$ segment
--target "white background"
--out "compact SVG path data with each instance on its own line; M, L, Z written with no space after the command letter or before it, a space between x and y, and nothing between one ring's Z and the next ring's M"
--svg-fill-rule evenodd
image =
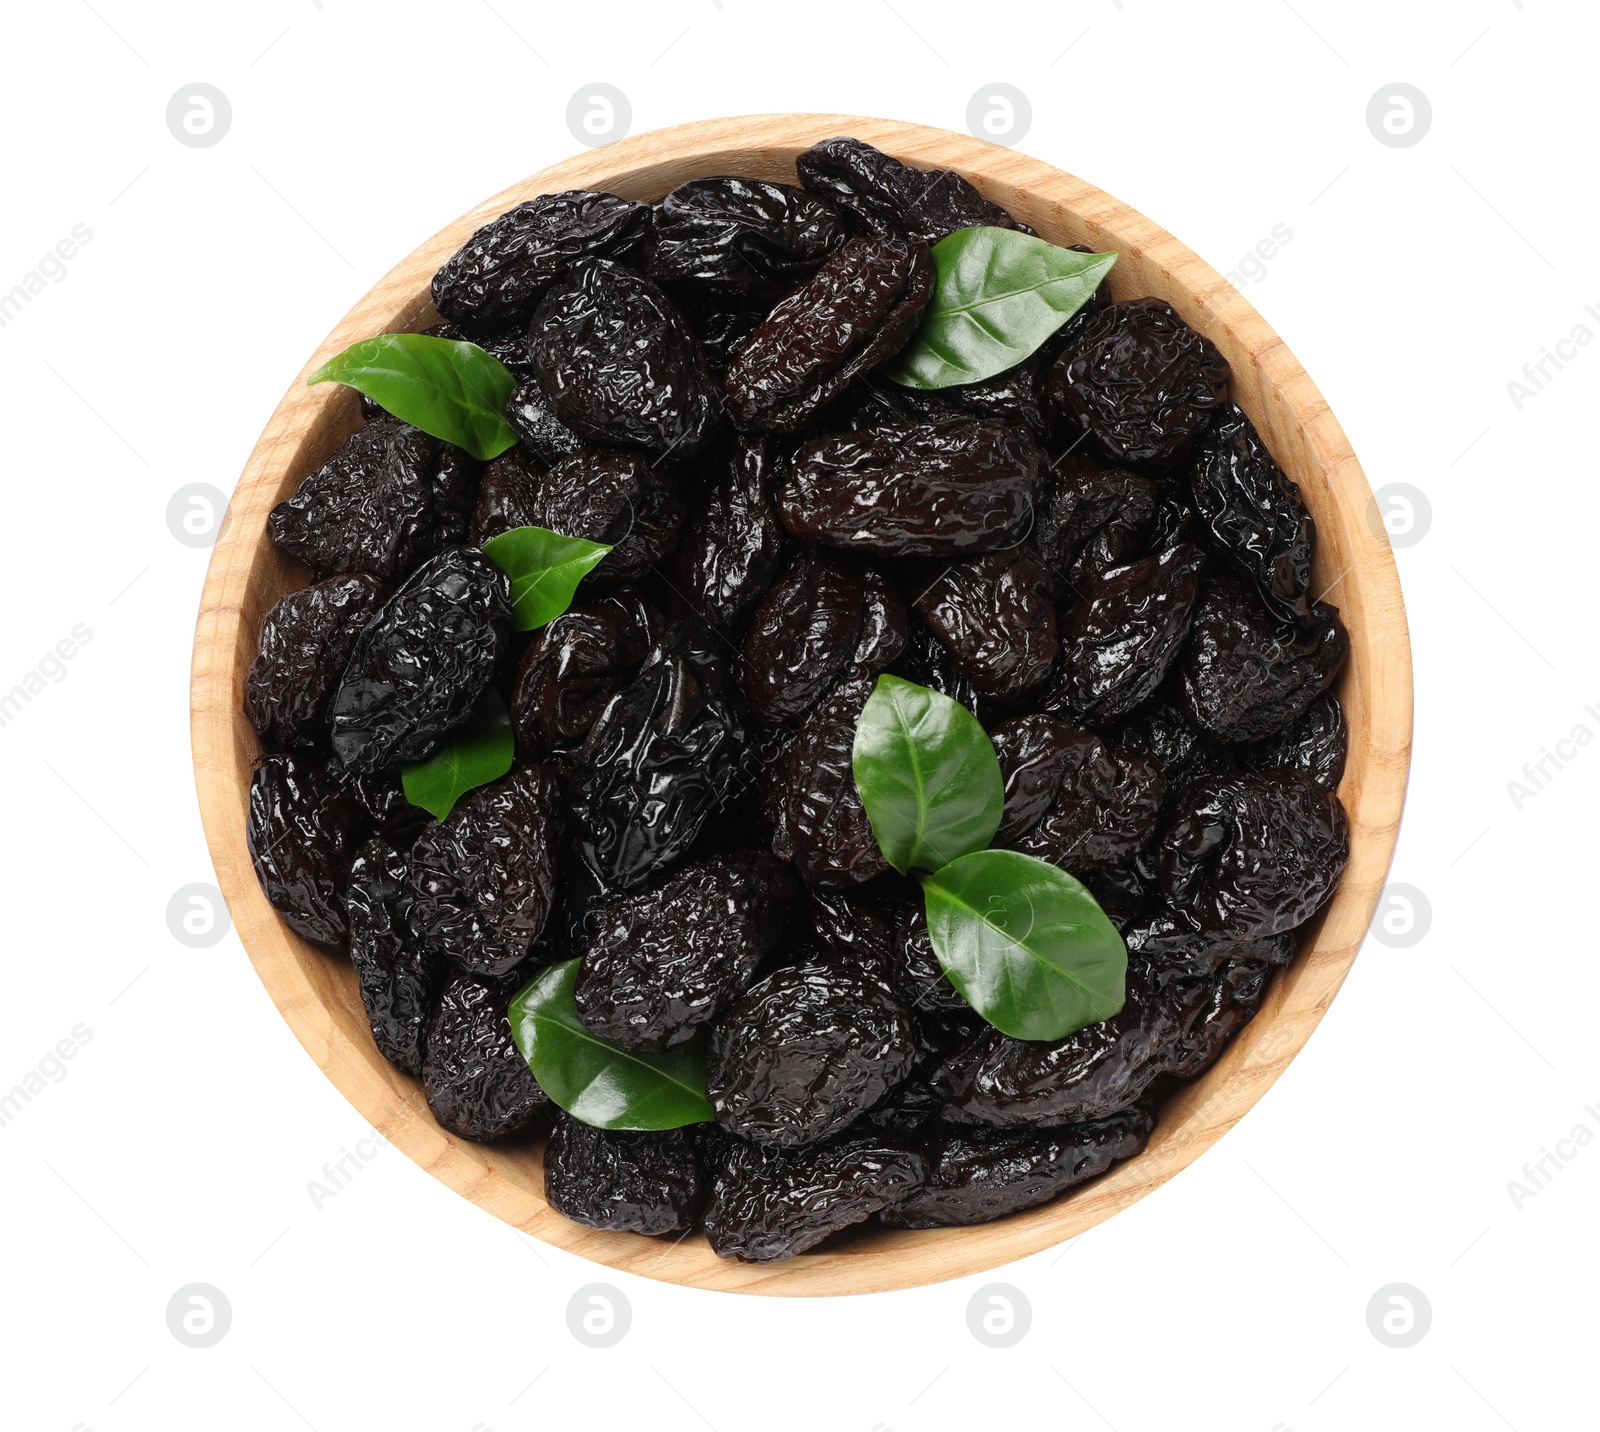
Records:
M1587 746L1518 810L1506 784L1600 705L1594 638L1595 407L1600 351L1588 347L1518 410L1506 385L1597 307L1593 7L1553 0L935 3L906 0L410 3L286 0L234 5L66 0L5 10L3 293L80 223L94 236L0 333L6 513L0 690L22 680L80 622L93 639L3 728L6 985L0 1004L0 1091L83 1025L93 1036L0 1133L5 1295L0 1321L0 1422L23 1429L423 1429L836 1427L881 1432L1020 1424L1078 1429L1561 1428L1592 1425L1600 1147L1585 1146L1518 1207L1506 1186L1580 1122L1600 1133L1593 863L1600 748ZM1004 81L1032 101L1023 149L1084 176L1153 217L1226 272L1280 223L1293 235L1245 292L1301 358L1341 419L1375 487L1405 482L1428 496L1432 525L1399 555L1418 678L1415 766L1393 877L1426 893L1432 926L1409 947L1369 944L1310 1046L1235 1132L1172 1183L1072 1245L979 1278L898 1294L823 1302L730 1298L633 1279L531 1243L385 1148L319 1209L306 1185L370 1131L299 1049L232 936L195 950L168 933L168 900L212 876L192 796L186 701L193 618L209 553L174 540L165 514L175 491L199 481L228 490L289 378L342 313L411 247L488 194L579 147L565 121L570 96L599 81L629 97L633 132L700 117L780 110L860 111L962 129L974 91ZM173 92L199 80L227 94L233 125L213 148L185 148L164 121ZM986 1348L967 1331L967 1301L992 1280L1023 1291L1033 1326L1014 1348ZM1432 129L1411 148L1381 145L1364 118L1373 92L1401 80L1431 100ZM620 1289L633 1309L628 1336L600 1351L568 1332L568 1299L594 1281ZM195 1350L168 1332L167 1301L195 1281L222 1289L233 1311L226 1338ZM1421 1290L1433 1312L1426 1338L1395 1350L1368 1331L1368 1299L1397 1281Z

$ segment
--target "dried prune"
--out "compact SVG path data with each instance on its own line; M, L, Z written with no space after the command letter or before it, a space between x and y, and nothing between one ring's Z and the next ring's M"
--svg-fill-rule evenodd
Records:
M540 492L545 470L527 450L513 449L489 464L485 470L470 524L471 545L480 546L489 539L521 526L542 525L535 520L542 512Z
M977 717L981 724L987 724L989 709L988 702L979 697L974 687L959 671L949 650L920 620L911 621L908 643L896 667L896 673L906 679L928 687L963 705Z
M775 854L793 862L806 883L832 889L862 883L888 870L853 781L852 758L855 727L874 685L872 678L857 677L845 680L805 719L787 750L771 773L775 830L772 845Z
M909 642L910 614L894 585L883 572L875 568L867 568L863 575L863 603L860 635L850 659L850 674L876 676L891 667L904 652Z
M333 577L282 597L261 620L259 648L246 679L246 710L262 743L268 749L299 749L319 746L327 736L327 705L360 633L391 593L387 583L369 574L357 573Z
M1084 582L1079 600L1066 611L1058 623L1061 645L1059 676L1044 698L1046 710L1094 726L1108 725L1131 712L1156 692L1183 645L1195 609L1204 554L1192 546L1180 546L1123 566L1102 570Z
M344 783L367 816L374 832L408 849L417 830L431 818L427 809L411 804L405 795L401 773L392 768L374 772L354 772L335 765L329 771Z
M1251 589L1229 575L1213 580L1194 610L1193 627L1180 665L1182 706L1190 721L1219 740L1241 743L1259 740L1285 730L1330 686L1349 653L1348 637L1334 607L1315 602L1312 619L1296 628L1274 619Z
M1041 438L1047 433L1049 425L1040 399L1037 360L1030 359L987 380L935 390L912 389L872 375L854 384L839 406L843 426L853 429L893 423L955 421L978 418L1026 428Z
M897 927L896 962L894 969L896 993L907 1006L919 1014L937 1011L960 1011L970 1007L950 982L934 951L924 911L919 907L913 909L907 919Z
M382 415L363 425L322 466L303 480L293 496L278 504L267 519L270 538L281 551L311 567L320 576L361 571L385 578L397 577L451 543L463 540L477 479L476 467L465 454L393 418Z
M591 257L625 259L641 249L650 234L651 212L649 206L608 193L576 190L536 196L479 228L436 274L431 287L435 305L444 318L476 328L496 329L529 318L546 291L580 259Z
M1307 776L1328 791L1337 790L1345 767L1348 743L1348 729L1340 704L1330 692L1312 702L1305 712L1278 735L1246 748L1243 762L1249 770L1289 769Z
M1202 933L1214 939L1249 940L1291 929L1309 919L1335 890L1349 855L1347 820L1338 797L1296 771L1280 770L1204 778L1185 788L1159 838L1161 888L1174 905L1192 917Z
M742 992L782 933L785 907L800 889L789 867L766 851L720 854L687 867L653 890L630 897L598 913L597 927L581 962L573 996L578 1017L590 1030L624 1048L656 1053L685 1041L724 1010Z
M361 631L329 707L332 748L336 759L354 771L369 771L424 758L448 729L465 719L488 684L509 640L510 588L506 575L478 550L453 547L414 572Z
M1310 585L1316 528L1297 488L1267 451L1251 421L1237 405L1227 406L1198 442L1190 477L1195 505L1214 545L1240 567L1252 581L1266 604L1281 621L1300 621L1311 616Z
M427 1032L442 971L441 963L426 943L416 937L409 922L414 899L409 858L380 836L365 844L353 862L346 898L350 955L359 980L361 996L376 1046L391 1063L413 1075L422 1074Z
M876 1103L910 1073L916 1054L915 1030L909 1013L894 999L862 976L833 963L812 962L781 968L751 988L712 1025L706 1060L707 1094L722 1128L758 1144L793 1147L817 1142L835 1134Z
M499 328L467 327L445 321L424 331L425 335L459 341L469 341L482 348L502 363L520 380L526 380L533 374L527 351L526 324L523 320Z
M514 680L510 714L520 747L526 755L536 760L551 751L580 743L609 701L633 676L662 627L662 616L635 589L623 588L573 606L536 631L521 655Z
M891 1141L863 1138L800 1149L761 1147L734 1141L714 1182L705 1214L704 1231L717 1256L747 1262L777 1261L802 1253L836 1231L861 1222L905 1196L924 1176L921 1156Z
M1230 370L1226 359L1210 341L1187 325L1164 299L1144 298L1110 305L1085 323L1076 343L1058 358L1049 376L1050 397L1066 417L1112 462L1163 466L1175 460L1211 419L1225 397Z
M584 446L584 439L561 420L552 401L536 377L530 377L520 382L513 390L506 407L506 422L521 442L548 467L572 455Z
M1041 480L1032 540L1041 557L1074 588L1083 586L1097 571L1126 563L1140 555L1143 538L1156 508L1156 486L1149 478L1073 453L1047 467Z
M367 819L358 801L332 773L301 756L271 755L261 760L252 778L246 829L247 846L263 893L293 931L314 942L336 948L345 944L348 931L344 899L356 848L366 835Z
M728 804L748 776L745 733L726 698L723 675L717 659L691 621L679 621L653 648L634 680L613 698L589 730L581 752L574 807L578 828L578 848L589 869L607 888L623 891L637 888L653 874L663 874L685 858L709 820Z
M533 1126L553 1107L515 1045L505 1008L515 988L502 981L489 981L464 972L453 977L443 989L428 1030L423 1082L428 1107L441 1126L459 1136L483 1143Z
M543 1154L546 1200L553 1209L590 1228L648 1235L663 1235L693 1228L702 1198L702 1180L689 1130L680 1128L657 1132L615 1132L594 1128L564 1114L557 1115Z
M798 450L780 496L780 513L787 528L803 540L889 556L964 556L1014 545L1027 529L1043 454L1027 432L987 421L937 424L893 424L812 440Z
M655 238L646 267L650 277L661 283L688 283L729 294L773 294L802 282L846 239L845 227L833 206L794 186L730 176L694 179L669 192L655 207Z
M930 630L949 648L956 669L983 695L1000 704L1014 705L1034 693L1048 680L1059 650L1053 599L1059 592L1055 576L1031 547L1025 544L950 564L916 600L916 608Z
M719 380L724 379L731 363L770 310L766 303L758 307L728 306L721 303L694 300L685 295L681 306L698 339L709 369Z
M525 957L545 926L555 901L557 861L562 825L557 779L546 769L531 765L464 795L446 821L426 826L412 849L412 875L415 898L411 918L414 930L460 968L482 975L497 976L511 972Z
M915 1013L971 1008L949 982L934 953L919 898L914 896L903 904L887 901L884 908L874 909L863 900L814 891L807 898L805 909L820 960L837 962L867 978Z
M904 345L933 291L933 266L925 246L892 239L853 239L833 254L807 283L779 302L763 319L730 363L723 387L729 417L741 431L794 433L842 394L852 383L896 353Z
M677 555L675 567L676 588L694 611L725 637L730 637L767 589L779 569L785 536L776 508L772 462L766 438L738 438L725 471L708 493L704 508L690 526Z
M860 636L865 596L861 568L835 554L819 549L803 551L776 581L755 610L738 665L738 682L756 719L767 726L799 721L822 697L851 658Z
M1218 976L1207 985L1204 1001L1163 1056L1163 1074L1188 1079L1199 1075L1219 1058L1228 1041L1254 1016L1264 998L1271 975L1271 966L1254 960L1232 960L1223 963Z
M953 170L918 170L855 138L835 137L818 143L796 157L796 169L802 185L810 193L830 200L843 211L858 232L873 235L894 235L931 243L957 230L974 226L1015 227L1015 221L1002 207L985 199L971 183Z
M1143 1149L1156 1120L1149 1111L1140 1107L1094 1122L1037 1130L975 1128L950 1132L931 1141L924 1149L925 1182L878 1216L889 1227L916 1228L980 1224L1047 1202L1063 1192L1105 1172L1113 1163L1133 1157Z
M582 261L543 298L529 328L529 352L538 377L561 422L593 442L638 447L684 459L701 450L715 435L722 416L718 390L685 319L664 292L650 280L616 263L596 258Z

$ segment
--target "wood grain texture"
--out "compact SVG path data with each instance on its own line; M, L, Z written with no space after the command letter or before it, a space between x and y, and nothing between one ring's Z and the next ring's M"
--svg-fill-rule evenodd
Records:
M639 135L559 164L488 200L422 245L364 297L311 356L266 427L240 479L211 562L198 621L192 671L192 740L199 801L218 880L245 948L286 1021L319 1066L374 1127L429 1172L494 1215L542 1240L629 1273L708 1289L781 1295L837 1295L909 1287L987 1270L1073 1237L1129 1205L1186 1167L1241 1119L1299 1051L1340 987L1364 938L1392 855L1408 773L1412 707L1409 637L1396 570L1362 470L1328 406L1282 341L1216 271L1146 218L1080 180L1027 156L954 133L896 122L842 115L780 115L708 121ZM852 134L921 167L952 167L1047 238L1120 253L1109 283L1115 298L1157 294L1220 347L1233 367L1233 393L1305 496L1319 531L1315 590L1343 609L1352 651L1338 690L1350 726L1350 753L1341 792L1351 823L1351 861L1335 899L1305 935L1293 964L1276 978L1263 1009L1213 1068L1168 1104L1146 1152L1053 1204L972 1229L855 1232L822 1251L761 1268L719 1261L699 1234L678 1244L583 1229L545 1206L538 1143L479 1146L447 1134L430 1118L418 1082L394 1070L373 1048L350 964L300 941L276 916L258 888L244 842L247 795L257 743L243 711L243 689L263 613L309 575L277 554L264 533L267 514L359 424L355 393L335 385L305 386L310 371L355 341L380 332L420 330L438 320L428 293L432 274L482 223L537 193L591 187L651 201L693 176L734 173L793 182L795 155L823 137Z

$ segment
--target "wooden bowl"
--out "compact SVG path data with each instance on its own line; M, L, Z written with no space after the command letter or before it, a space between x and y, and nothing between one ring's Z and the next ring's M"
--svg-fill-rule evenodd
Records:
M1395 843L1408 769L1412 708L1409 639L1396 568L1361 468L1327 404L1283 342L1218 273L1149 220L1084 182L1035 159L957 133L848 115L779 115L706 121L639 135L564 161L486 201L423 244L370 291L315 351L271 418L239 481L209 568L198 621L192 673L192 737L198 796L218 880L245 948L288 1024L325 1073L378 1131L434 1176L509 1224L571 1252L638 1275L709 1289L783 1295L849 1294L913 1286L983 1271L1047 1248L1099 1223L1181 1171L1246 1113L1301 1048L1342 983L1367 930ZM434 1123L418 1082L393 1069L373 1046L350 963L303 942L275 915L257 884L244 843L247 794L258 745L242 703L262 614L309 576L266 539L266 516L359 425L356 395L334 384L306 387L307 374L358 339L383 332L422 330L439 320L430 300L430 277L476 228L515 204L543 192L587 187L651 201L695 176L737 174L793 182L796 154L833 135L853 135L920 167L952 167L1050 240L1121 253L1109 281L1115 298L1158 295L1219 346L1233 367L1233 393L1305 496L1319 532L1315 590L1342 608L1352 650L1338 689L1350 729L1349 759L1340 792L1350 819L1352 857L1337 896L1305 933L1293 964L1276 978L1262 1010L1211 1069L1170 1101L1145 1152L1056 1202L983 1226L922 1231L859 1230L832 1247L764 1267L721 1261L699 1234L676 1243L588 1230L546 1207L538 1145L481 1146L450 1135Z

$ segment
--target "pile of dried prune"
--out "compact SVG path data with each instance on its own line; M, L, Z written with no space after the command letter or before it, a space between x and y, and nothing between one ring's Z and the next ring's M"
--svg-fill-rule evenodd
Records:
M263 890L298 935L352 959L378 1051L421 1084L440 1125L469 1140L544 1136L548 1202L591 1228L674 1238L698 1226L724 1258L787 1259L854 1223L920 1229L982 1222L1042 1204L1141 1151L1175 1082L1204 1072L1261 1005L1272 977L1339 884L1350 838L1338 793L1348 735L1334 688L1350 643L1311 579L1316 530L1300 495L1230 392L1226 358L1162 299L1097 294L1056 336L1011 370L964 386L918 391L889 380L886 366L917 332L936 286L930 245L972 225L1029 231L957 173L914 169L854 139L833 138L798 156L796 185L731 175L691 179L653 204L590 191L539 196L479 229L433 280L442 336L480 345L516 379L504 416L518 443L487 464L377 408L270 516L269 537L308 577L265 615L245 701L263 750L250 793L247 840ZM851 774L853 732L876 679L887 671L963 702L991 735L1005 787L998 845L1053 863L1084 881L1128 944L1127 1000L1119 1014L1053 1042L1016 1040L981 1020L939 967L918 887L883 858ZM557 1109L518 1050L506 1009L536 974L572 961L572 1012L588 1034L640 1059L700 1051L713 1122L658 1131L610 1132ZM481 544L525 526L610 544L565 611L531 631L516 630L514 586ZM510 772L465 792L442 821L405 799L402 772L438 752L498 701L515 740Z

